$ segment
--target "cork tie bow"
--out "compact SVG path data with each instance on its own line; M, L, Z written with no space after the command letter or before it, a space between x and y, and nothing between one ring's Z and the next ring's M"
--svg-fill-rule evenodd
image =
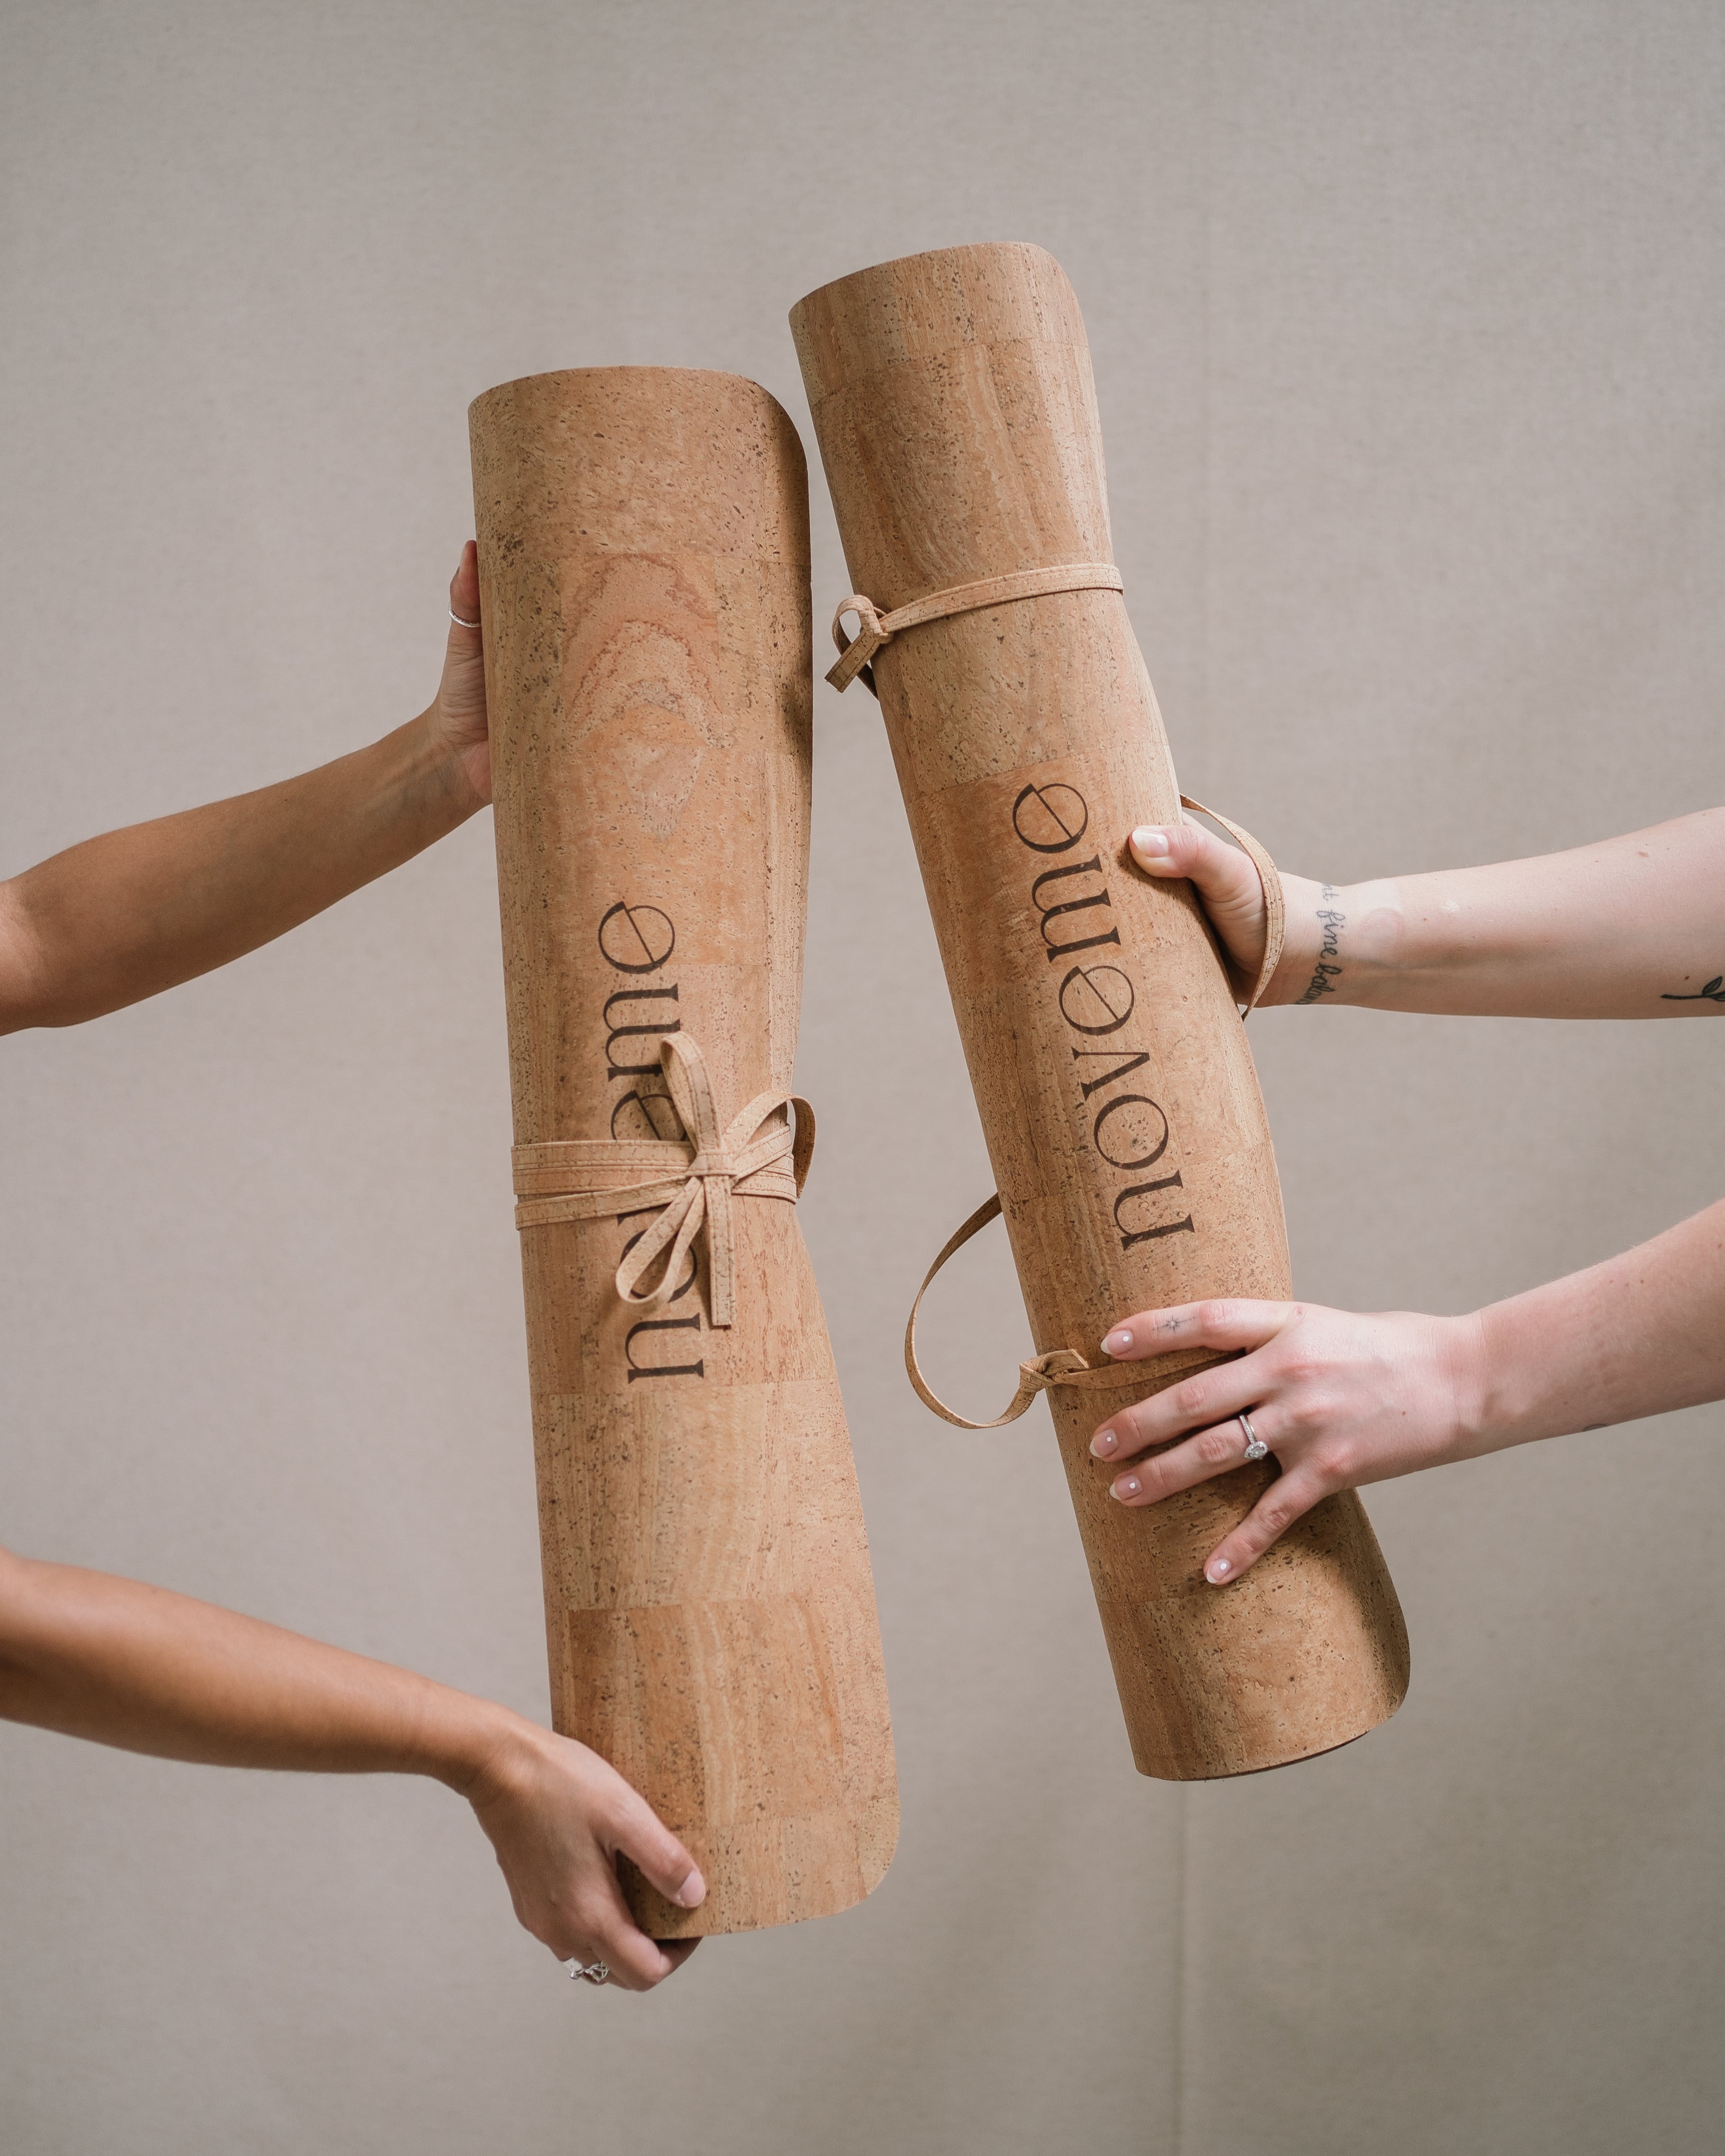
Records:
M616 1273L617 1292L633 1306L659 1308L683 1291L679 1273L698 1233L706 1229L710 1322L727 1328L734 1320L737 1294L732 1199L741 1195L796 1202L806 1178L814 1142L814 1116L807 1101L775 1090L757 1095L721 1131L710 1075L697 1043L677 1031L662 1037L660 1065L685 1136L680 1139L549 1141L516 1147L516 1224L521 1230L665 1209L651 1226L629 1245ZM665 1268L655 1286L641 1292L640 1282L662 1256ZM794 1130L783 1112L795 1110Z
M707 1232L710 1321L716 1328L732 1325L737 1300L732 1201L734 1194L794 1197L799 1194L813 1142L813 1115L806 1102L796 1099L797 1131L778 1114L794 1097L781 1092L762 1092L746 1105L721 1132L710 1076L698 1045L683 1035L670 1034L665 1039L661 1060L671 1098L695 1150L673 1198L618 1267L617 1288L623 1301L645 1307L660 1307L677 1291L678 1277L689 1249L704 1225ZM664 1270L656 1286L642 1293L639 1285L664 1253ZM795 1162L795 1174L787 1173L787 1161Z

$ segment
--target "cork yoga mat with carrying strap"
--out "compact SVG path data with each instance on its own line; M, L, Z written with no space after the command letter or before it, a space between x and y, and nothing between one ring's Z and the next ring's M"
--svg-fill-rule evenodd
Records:
M868 670L891 740L1036 1347L1008 1417L1045 1390L1054 1416L1137 1764L1144 1774L1183 1780L1253 1772L1334 1748L1393 1714L1407 1686L1407 1640L1397 1600L1362 1505L1351 1492L1316 1507L1233 1585L1208 1586L1202 1561L1270 1485L1276 1462L1242 1468L1149 1508L1122 1507L1087 1444L1102 1417L1216 1358L1203 1352L1111 1366L1097 1343L1130 1312L1217 1295L1286 1299L1291 1282L1275 1158L1239 1010L1265 983L1230 979L1189 886L1152 880L1133 867L1125 839L1136 824L1178 820L1181 805L1162 724L1112 564L1100 430L1083 321L1064 273L1040 249L1005 244L960 248L884 264L822 288L793 310L792 324L850 575L836 685ZM990 1215L987 1206L960 1230L937 1265Z
M897 1832L894 1763L872 1581L844 1410L796 1207L814 1139L813 1114L788 1093L798 1034L809 844L811 678L806 469L794 429L764 390L720 372L609 368L543 375L492 389L470 408L523 1270L555 1724L610 1759L691 1848L710 1887L699 1911L677 1910L628 1871L625 1888L643 1928L659 1938L732 1931L834 1912L862 1898L884 1874Z

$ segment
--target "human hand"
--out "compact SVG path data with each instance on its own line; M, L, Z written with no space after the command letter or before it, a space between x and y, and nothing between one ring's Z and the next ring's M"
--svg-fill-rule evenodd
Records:
M1201 824L1184 819L1173 824L1139 826L1132 831L1128 842L1133 860L1145 873L1162 880L1189 879L1227 952L1245 979L1255 980L1265 958L1267 935L1266 898L1259 872L1248 855L1237 846L1224 843Z
M598 1755L582 1744L522 1721L493 1749L465 1793L496 1852L520 1922L562 1960L603 1961L613 1984L634 1992L650 1989L687 1960L699 1940L656 1942L639 1930L624 1900L614 1864L619 1854L628 1856L658 1892L685 1908L700 1905L706 1887L689 1853L636 1791Z
M1263 965L1267 942L1267 914L1264 888L1256 866L1244 849L1224 842L1198 823L1185 819L1173 824L1138 826L1128 836L1133 863L1159 880L1188 879L1240 978L1252 983ZM1334 886L1284 874L1280 878L1285 906L1285 932L1280 959L1257 1004L1358 1000L1361 958L1356 921L1347 984L1342 986L1339 938L1358 906Z
M1282 1470L1247 1517L1209 1554L1204 1576L1213 1585L1236 1579L1297 1519L1332 1493L1493 1450L1484 1414L1484 1329L1479 1316L1444 1318L1401 1312L1361 1315L1304 1304L1238 1300L1210 1301L1136 1314L1105 1337L1104 1352L1127 1363L1193 1347L1236 1352L1236 1359L1214 1364L1110 1417L1092 1436L1091 1452L1107 1463L1136 1461L1112 1481L1110 1494L1128 1507L1148 1505L1241 1466L1247 1441L1238 1417L1244 1411ZM1158 1445L1169 1447L1148 1458L1137 1457Z
M434 737L452 758L460 778L481 807L491 799L491 783L482 629L462 625L480 623L481 617L475 542L466 542L449 588L450 622L442 678L436 701L429 716Z

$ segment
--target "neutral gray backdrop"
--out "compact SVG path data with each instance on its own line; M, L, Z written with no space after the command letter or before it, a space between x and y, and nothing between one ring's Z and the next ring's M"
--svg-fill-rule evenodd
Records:
M1724 798L1725 16L1712 4L1393 4L1388 0L629 4L8 5L3 8L0 565L8 744L0 873L95 830L281 777L398 724L435 688L446 580L471 521L464 408L496 381L552 367L634 361L736 369L768 385L808 431L785 311L817 283L888 255L980 238L1039 240L1065 264L1091 326L1120 560L1185 784L1250 824L1292 869L1344 879L1557 848ZM650 1999L574 1990L523 1933L465 1808L433 1785L198 1773L14 1729L0 1733L0 2140L16 2156L454 2156L454 2151L1368 2156L1712 2150L1720 2104L1721 1412L1706 1409L1382 1487L1368 1497L1410 1619L1415 1679L1400 1717L1356 1748L1284 1774L1182 1792L1133 1775L1046 1414L984 1438L937 1424L904 1387L898 1329L927 1255L987 1189L987 1168L886 750L874 712L823 690L802 1088L819 1102L824 1152L803 1211L835 1332L875 1554L903 1782L901 1851L870 1904L819 1925L716 1943ZM0 1540L208 1596L544 1712L545 1684L489 818L378 886L225 973L87 1028L3 1045ZM1450 1022L1325 1010L1255 1019L1303 1294L1346 1304L1460 1310L1599 1258L1721 1194L1713 1029ZM968 1252L927 1327L942 1389L992 1412L1026 1335L999 1246ZM816 472L816 614L849 587Z

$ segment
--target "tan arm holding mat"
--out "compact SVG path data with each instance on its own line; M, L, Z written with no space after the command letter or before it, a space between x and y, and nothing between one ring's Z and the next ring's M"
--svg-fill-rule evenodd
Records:
M1109 1409L1150 1394L1209 1356L1091 1368L1101 1337L1124 1313L1215 1295L1287 1298L1291 1283L1275 1158L1235 995L1249 1003L1264 985L1230 981L1189 886L1158 884L1132 867L1123 837L1137 823L1177 821L1178 797L1161 721L1112 567L1099 424L1082 319L1060 266L1032 245L979 245L912 257L847 276L799 302L791 320L851 578L868 604L838 671L870 668L895 757L1039 1356L1019 1394L1047 1389L1137 1763L1143 1773L1183 1780L1250 1772L1331 1749L1391 1715L1407 1686L1406 1631L1364 1509L1352 1493L1321 1503L1235 1585L1207 1586L1201 1560L1266 1488L1276 1466L1248 1466L1147 1509L1118 1506L1087 1440Z
M798 1030L809 841L811 682L806 473L794 429L764 390L722 373L614 368L542 375L491 390L470 409L526 1301L555 1723L609 1758L689 1845L710 1886L703 1907L683 1912L631 1877L631 1907L657 1937L732 1931L833 1912L861 1899L883 1876L897 1833L896 1781L877 1620L853 1461L822 1311L795 1214L814 1121L788 1094Z

